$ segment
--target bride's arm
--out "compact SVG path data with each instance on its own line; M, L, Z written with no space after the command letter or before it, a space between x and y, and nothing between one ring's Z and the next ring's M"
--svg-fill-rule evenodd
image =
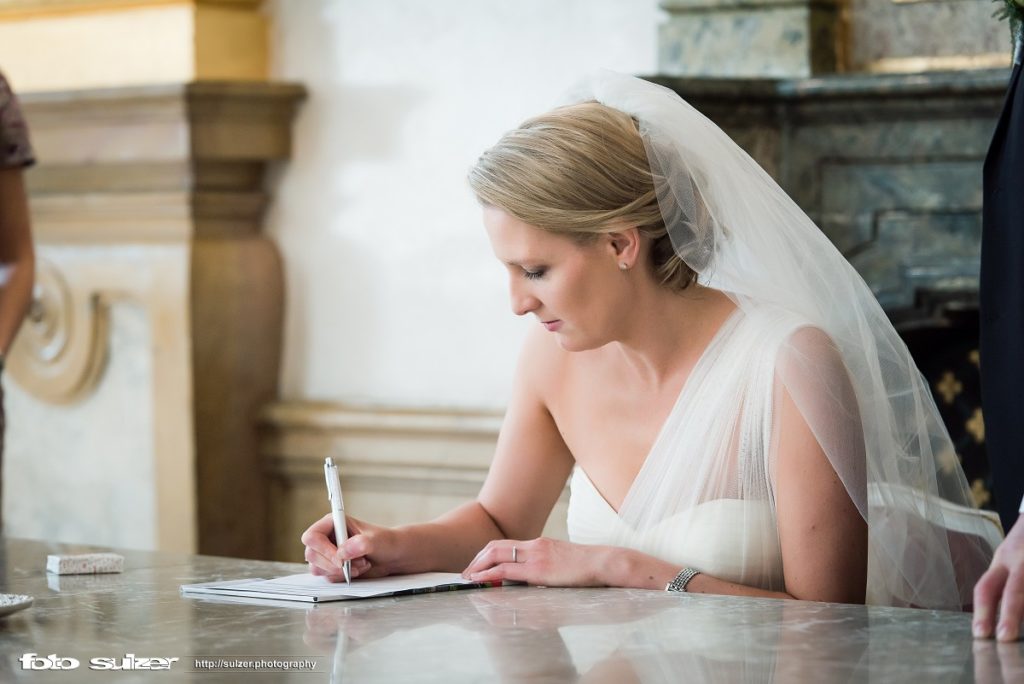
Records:
M527 336L517 369L511 397L498 439L494 458L477 500L488 513L506 538L527 539L540 535L553 507L564 488L575 461L547 407L549 395L562 384L566 352L561 349L553 336L538 326Z
M775 495L786 590L799 599L863 604L866 592L869 528L855 501L866 507L866 474L863 427L856 397L845 364L831 339L817 328L804 328L794 334L777 367L782 386L776 430L779 436L775 477Z
M780 358L776 430L775 490L776 510L786 592L769 592L724 581L709 575L696 575L686 586L690 592L775 597L846 603L865 603L868 537L867 525L852 498L849 489L862 499L865 495L861 422L852 386L838 351L825 333L812 327L798 330ZM819 436L833 449L832 459L843 460L843 481L819 441ZM817 437L808 424L808 417L819 430Z
M559 382L559 349L539 335L530 334L525 344L516 370L512 394L504 419L491 467L478 497L430 522L387 528L349 518L350 537L338 551L333 542L333 523L329 514L313 524L302 536L312 573L340 578L341 559L352 559L354 574L369 576L434 571L461 571L490 540L505 538L532 538L540 534L550 512L564 487L573 464L573 459L545 406L544 392Z
M535 585L591 587L620 587L662 590L682 570L678 565L631 549L608 546L577 544L559 540L541 538L528 541L498 540L490 542L463 573L466 578L481 582L504 580L520 581ZM777 598L796 598L789 593L767 591L722 580L706 574L699 574L688 583L687 591L694 592ZM512 561L512 547L516 550L516 560Z
M546 406L545 394L548 388L559 383L561 350L539 333L531 333L527 338L517 367L510 399L499 434L494 457L486 479L476 500L460 507L431 523L399 529L415 544L424 563L423 569L462 571L489 541L497 539L531 539L541 534L548 517L563 489L573 466L574 460Z

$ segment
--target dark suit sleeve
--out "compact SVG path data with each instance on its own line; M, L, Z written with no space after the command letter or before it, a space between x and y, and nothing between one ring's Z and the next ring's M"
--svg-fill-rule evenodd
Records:
M1021 83L1021 63L1016 63L1013 69L1003 107L984 165L983 196L983 221L980 290L981 332L980 363L986 450L995 485L996 504L1005 529L1009 530L1016 519L1024 490L1024 87Z

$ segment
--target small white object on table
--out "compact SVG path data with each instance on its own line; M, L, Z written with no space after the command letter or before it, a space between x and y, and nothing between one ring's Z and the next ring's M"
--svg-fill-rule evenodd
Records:
M54 555L48 555L46 568L47 572L60 575L77 574L118 573L123 572L124 562L124 556L113 553L92 553L88 554Z

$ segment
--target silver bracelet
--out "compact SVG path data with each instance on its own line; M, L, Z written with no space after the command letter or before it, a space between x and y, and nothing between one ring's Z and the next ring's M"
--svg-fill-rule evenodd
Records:
M693 567L686 567L670 582L665 586L665 591L670 592L686 592L686 585L697 575L701 572Z

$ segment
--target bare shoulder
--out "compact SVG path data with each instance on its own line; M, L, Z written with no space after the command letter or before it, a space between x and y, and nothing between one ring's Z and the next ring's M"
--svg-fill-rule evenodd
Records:
M823 329L812 326L803 326L791 333L783 346L776 364L776 377L783 386L783 405L788 405L794 418L802 422L809 421L817 426L820 433L825 425L830 434L844 434L851 445L858 441L857 434L861 428L857 395L849 368L836 341Z
M793 372L813 373L824 379L848 378L848 370L839 347L833 338L824 330L816 326L806 325L798 328L791 333L783 346L777 368L784 376Z
M817 326L805 325L798 328L790 335L789 340L794 349L809 354L819 354L838 355L838 347L832 337L825 331Z

